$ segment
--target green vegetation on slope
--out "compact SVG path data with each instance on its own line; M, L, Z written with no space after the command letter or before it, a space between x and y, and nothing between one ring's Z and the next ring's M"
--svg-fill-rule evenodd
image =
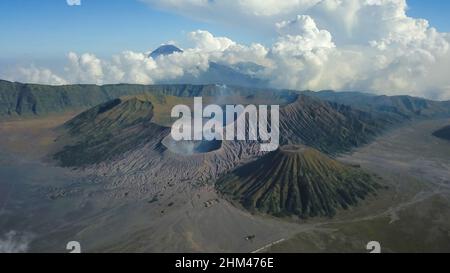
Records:
M280 92L269 89L254 89L242 87L225 87L214 85L143 85L125 84L105 85L101 86L95 85L75 85L57 86L30 84L26 84L4 81L0 80L0 119L15 117L19 116L24 117L79 110L86 110L97 105L119 97L143 94L150 94L156 96L193 97L197 96L210 97L233 96L246 97L253 96L267 102L282 104L290 101L295 97L292 92ZM215 102L220 104L220 100ZM169 111L166 115L170 115Z
M304 218L320 216L333 216L337 209L345 209L356 204L370 194L375 194L380 185L373 180L372 176L359 169L345 165L327 157L316 150L305 146L290 145L281 147L278 151L270 153L258 160L243 166L231 173L218 180L216 187L221 193L240 203L246 209L279 216L287 216L294 215Z
M54 159L58 160L62 166L69 167L75 167L98 163L112 158L121 155L126 152L137 148L141 145L150 141L161 139L167 133L167 129L151 122L153 115L153 104L143 96L124 99L115 99L97 106L79 115L68 122L61 128L62 132L61 136L57 140L57 144L62 145L64 147L54 155Z
M408 96L387 96L383 95L379 96L370 94L355 92L344 92L323 91L319 92L302 92L306 95L341 104L347 105L366 111L373 113L377 112L387 115L391 118L400 120L409 120L419 118L423 118L446 117L450 115L450 102L446 101L443 102Z
M282 144L304 144L315 148L327 154L334 154L347 151L355 147L368 143L377 135L385 130L397 121L385 117L354 109L352 107L329 102L306 96L301 95L295 102L281 109L280 114L280 125Z

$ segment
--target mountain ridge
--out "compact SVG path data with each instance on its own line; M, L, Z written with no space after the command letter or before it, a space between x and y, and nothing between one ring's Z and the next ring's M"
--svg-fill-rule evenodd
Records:
M397 121L385 117L380 115L376 115L356 109L351 106L342 105L335 103L320 100L316 98L303 95L300 95L296 101L280 109L280 135L282 144L303 144L317 149L328 154L335 154L348 151L353 148L369 143L372 139L396 123Z
M55 142L64 146L53 155L53 159L57 160L62 167L84 166L94 164L108 160L112 160L117 156L127 152L149 142L161 140L169 131L169 129L158 125L152 122L154 106L149 100L141 96L142 97L122 98L118 98L102 104L80 114L67 122L59 129L60 133Z
M32 84L23 83L0 80L0 119L13 116L41 115L51 113L58 113L73 110L85 110L96 105L118 97L129 95L136 95L144 93L155 93L164 95L189 96L195 96L204 95L205 93L212 94L211 90L218 84L164 84L150 85L128 84L108 84L104 85L82 84L54 86L55 85ZM243 90L249 95L253 92L263 92L278 93L282 95L302 94L312 97L318 97L319 99L352 106L356 109L386 113L399 112L401 110L377 109L376 105L367 98L381 98L380 100L392 98L396 99L400 96L378 96L364 93L354 92L332 92L334 99L323 92L301 91L265 88L241 87L234 85L227 85L230 87ZM432 107L437 107L439 114L450 115L450 101L431 101L423 98L409 97L415 99L429 103L428 110L433 111ZM405 119L405 115L413 117L419 113L408 112L395 116ZM425 114L430 117L430 113L423 112L418 114L421 115ZM29 95L25 96L23 89ZM365 100L360 97L366 97ZM329 95L331 91L327 91ZM360 103L361 99L364 103Z
M377 95L359 92L338 92L328 90L316 92L308 91L301 92L306 95L316 97L320 99L345 105L349 105L362 110L381 113L390 115L395 118L403 120L410 120L416 118L425 118L444 117L450 115L450 101L438 101L406 95L391 96L383 95Z

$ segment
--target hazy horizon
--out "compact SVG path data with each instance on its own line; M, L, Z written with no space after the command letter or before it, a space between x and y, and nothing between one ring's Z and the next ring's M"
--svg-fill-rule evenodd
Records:
M165 1L153 0L115 1L62 0L58 1L3 1L0 6L4 13L0 21L0 28L6 37L0 47L0 78L12 81L57 85L66 84L103 84L126 83L153 84L173 82L201 82L201 75L209 69L212 62L232 67L244 64L258 65L261 69L240 71L244 76L260 79L269 87L278 89L356 91L388 95L408 95L441 100L450 99L450 79L446 76L450 61L450 25L446 19L449 3L440 1L394 0L371 1L349 0L339 2L328 0L300 0L256 2L252 1ZM154 59L148 57L149 53L163 44L174 44L185 52Z

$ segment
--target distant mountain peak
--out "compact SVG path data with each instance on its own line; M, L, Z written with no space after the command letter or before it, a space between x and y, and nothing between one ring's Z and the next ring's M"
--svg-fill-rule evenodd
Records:
M179 48L173 45L167 44L169 45L163 45L157 48L157 49L150 53L149 57L155 59L160 56L165 56L170 55L177 52L181 53L184 51Z

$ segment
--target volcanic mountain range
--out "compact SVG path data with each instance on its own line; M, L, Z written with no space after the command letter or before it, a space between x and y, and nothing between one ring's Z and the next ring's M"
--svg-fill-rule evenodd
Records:
M163 85L159 86L115 85L103 86L81 85L60 87L14 83L1 81L0 86L0 118L26 117L89 108L57 129L57 137L50 155L60 166L87 169L92 175L106 178L113 188L120 189L127 185L127 196L139 198L153 194L160 194L168 188L176 188L181 191L185 188L208 184L216 185L216 189L233 202L249 210L279 216L295 215L302 218L334 215L337 210L354 206L383 187L372 175L359 168L342 164L330 157L370 142L373 138L394 126L411 119L448 116L450 112L447 102L437 102L407 97L376 97L355 93L361 107L351 103L342 104L346 99L346 93L341 94L328 92L317 93L248 88L222 85ZM226 141L212 144L198 143L181 143L182 147L174 146L166 140L170 132L170 108L176 104L191 104L194 96L203 96L205 101L220 104L280 104L280 122L281 148L269 154L260 152L258 141ZM177 153L176 149L183 149L193 147L192 153Z

